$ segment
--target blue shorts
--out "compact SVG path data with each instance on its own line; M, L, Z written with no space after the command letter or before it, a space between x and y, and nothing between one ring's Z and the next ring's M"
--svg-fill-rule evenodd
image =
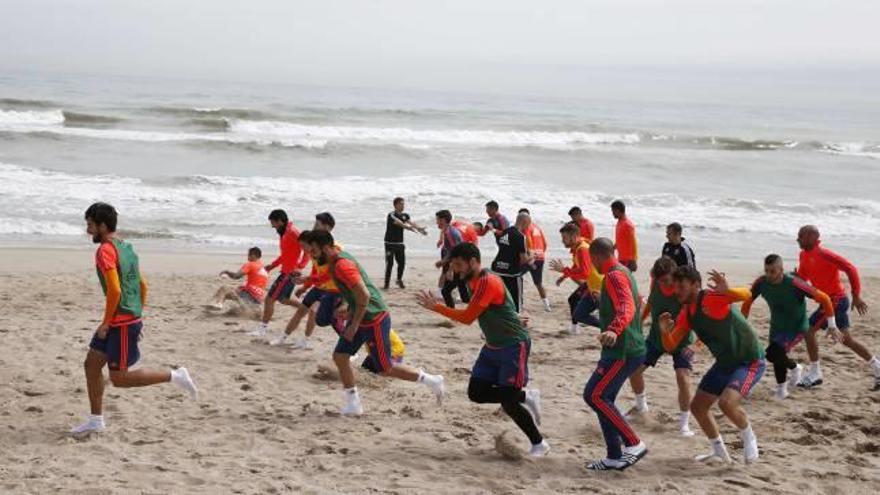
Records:
M836 301L834 301L835 320L838 330L845 331L850 328L849 311L850 307L850 301L848 297L844 296ZM811 328L822 319L822 323L821 328L824 329L828 327L824 317L824 313L820 307L810 317L809 321Z
M389 313L383 313L370 322L363 322L358 329L350 343L341 334L333 353L353 355L366 343L369 349L369 357L375 366L376 372L381 373L389 371L394 365L392 358L390 338L391 322Z
M294 273L286 274L283 273L278 275L278 276L271 286L266 298L276 301L281 300L289 300L295 288Z
M251 293L241 288L237 289L237 294L242 301L248 304L252 304L259 305L260 303Z
M372 373L377 374L381 373L376 361L374 360L372 356L367 356L364 360L361 365L362 368ZM403 362L403 358L398 358L392 357L391 361L395 365L401 364Z
M775 343L787 352L788 352L804 339L804 333L776 332L775 334L771 332L771 334L769 338L770 342Z
M302 301L305 306L310 307L314 304L319 304L316 314L316 326L323 327L329 326L334 323L335 310L341 299L340 293L335 293L316 288L312 288L306 294Z
M143 324L139 319L129 324L110 327L105 338L101 339L96 332L91 341L89 347L104 354L106 358L109 369L116 371L125 371L139 360L140 356L138 344Z
M529 271L531 275L534 285L538 286L542 285L543 275L543 269L545 260L541 259L542 260L534 260L534 267L529 267Z
M531 340L526 340L510 346L495 348L485 345L481 350L472 370L472 378L487 381L497 386L510 386L522 389L528 382L528 359L530 352Z
M675 353L671 353L674 369L693 369L693 364L694 352L690 347L686 347ZM663 349L659 349L650 341L646 341L646 352L644 362L646 366L654 367L659 359L667 352Z
M731 388L738 391L742 397L747 397L752 389L762 376L766 367L766 362L763 358L752 362L729 366L721 366L716 363L706 372L699 385L698 389L715 396L720 396L725 388Z

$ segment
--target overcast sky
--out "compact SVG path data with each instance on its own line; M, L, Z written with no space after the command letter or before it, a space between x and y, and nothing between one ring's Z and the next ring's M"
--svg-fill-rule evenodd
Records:
M576 81L582 72L600 67L676 66L740 68L757 67L876 69L880 64L880 0L635 0L523 1L317 0L306 2L287 0L0 0L0 70L39 70L272 81L342 85L480 88L518 84L529 85L552 79Z

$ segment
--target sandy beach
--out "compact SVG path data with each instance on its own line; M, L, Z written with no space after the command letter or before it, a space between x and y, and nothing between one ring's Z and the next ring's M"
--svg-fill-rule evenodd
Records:
M549 288L554 312L544 314L531 283L526 284L526 307L532 318L531 386L541 389L545 413L542 429L553 449L548 457L535 461L503 457L495 447L499 434L524 452L528 441L496 407L469 403L465 392L471 366L482 344L478 327L451 326L415 305L414 292L435 284L432 259L410 259L407 276L409 289L387 292L393 325L407 344L406 362L446 376L449 396L440 409L423 386L358 374L366 414L357 420L336 415L342 400L339 383L321 369L329 366L335 333L318 328L314 351L275 348L244 334L255 325L251 320L206 314L201 305L223 281L215 274L241 264L241 256L141 252L141 266L150 286L141 364L150 367L187 366L202 391L199 402L192 402L171 385L124 390L108 388L105 397L107 431L78 441L65 433L88 413L82 362L103 305L90 249L0 249L0 427L0 492L7 493L418 493L780 493L880 493L880 392L870 392L870 368L844 347L822 345L825 384L814 391L795 390L785 402L772 399L774 381L769 366L747 406L763 455L757 464L745 468L736 428L719 416L723 434L738 463L728 466L697 465L691 458L709 448L703 434L683 439L675 434L676 388L669 357L646 374L651 411L633 422L650 449L644 461L624 473L587 473L582 463L605 455L597 419L581 399L582 388L599 355L595 330L574 337L563 333L569 317L565 299L572 287ZM869 348L880 353L880 278L865 272L863 283L871 314L854 318L854 331ZM721 265L735 285L748 285L759 272L760 259L753 266ZM751 319L766 342L768 308L759 300ZM712 361L705 349L697 354L694 383ZM281 308L271 326L276 335L293 311ZM381 259L365 257L363 262L378 281ZM632 402L632 393L627 385L617 404L625 411ZM646 268L638 276L641 290L647 289ZM801 344L793 354L803 362L806 352Z

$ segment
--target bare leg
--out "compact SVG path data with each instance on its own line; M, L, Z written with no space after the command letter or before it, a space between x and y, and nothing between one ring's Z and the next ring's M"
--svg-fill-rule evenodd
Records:
M132 387L140 387L169 382L171 379L171 373L168 371L161 371L145 369L139 369L135 370L117 371L110 370L110 377L111 381L115 387L127 388Z
M274 308L275 300L271 298L268 297L265 299L261 323L268 324L272 317L274 313Z
M842 343L866 361L870 361L873 355L860 343L854 339L849 331L844 331L846 332L841 332L843 336Z
M351 366L351 355L344 353L333 353L333 360L339 372L340 379L345 389L349 389L355 386L355 379L354 372Z
M630 377L630 384L632 389L635 394L640 394L644 393L645 389L645 384L643 374L646 368L646 365L641 365Z
M93 349L89 349L84 363L84 367L87 383L87 388L90 406L91 414L98 415L102 415L102 409L104 386L103 369L106 364L106 356L102 353Z
M541 299L545 299L547 297L546 295L546 291L543 285L539 284L540 285L536 285L537 290Z
M805 335L805 342L809 359L811 363L818 362L819 358L819 348L816 336L818 329L810 329Z
M690 408L692 414L699 424L701 428L709 439L719 438L719 433L718 426L713 417L710 413L710 409L714 403L718 400L718 397L707 393L701 390L698 390L691 401Z
M685 412L689 410L689 405L691 401L690 380L690 370L684 368L680 368L675 370L678 389L678 396L680 411Z
M309 311L309 309L304 307L297 308L296 312L289 322L285 330L286 335L290 335L295 332L302 319Z
M381 375L408 381L416 382L419 376L419 371L409 366L401 364L393 365L391 369Z
M313 305L313 308L309 308L308 315L305 332L306 337L310 337L313 333L316 326L316 312Z
M719 407L728 419L741 430L746 428L749 424L747 414L741 405L742 395L737 391L731 388L725 388L719 400Z

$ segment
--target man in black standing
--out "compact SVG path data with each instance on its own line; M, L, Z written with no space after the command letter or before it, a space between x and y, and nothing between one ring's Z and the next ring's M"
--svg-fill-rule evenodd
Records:
M408 213L404 213L405 203L403 197L398 197L393 200L394 210L387 215L386 228L384 239L386 264L385 268L384 289L389 289L392 270L395 260L397 264L397 278L396 283L399 288L406 288L402 279L405 267L404 229L427 235L426 229L413 222Z
M689 266L696 269L694 251L682 236L683 229L681 224L675 222L668 225L666 229L666 234L667 240L662 249L662 256L667 256L674 260L677 266Z
M497 238L498 252L492 264L492 272L500 276L513 300L517 314L521 311L523 292L523 276L531 262L526 244L526 240L522 231L526 226L530 216L526 213L520 213L516 219L516 224L510 226L503 230Z

